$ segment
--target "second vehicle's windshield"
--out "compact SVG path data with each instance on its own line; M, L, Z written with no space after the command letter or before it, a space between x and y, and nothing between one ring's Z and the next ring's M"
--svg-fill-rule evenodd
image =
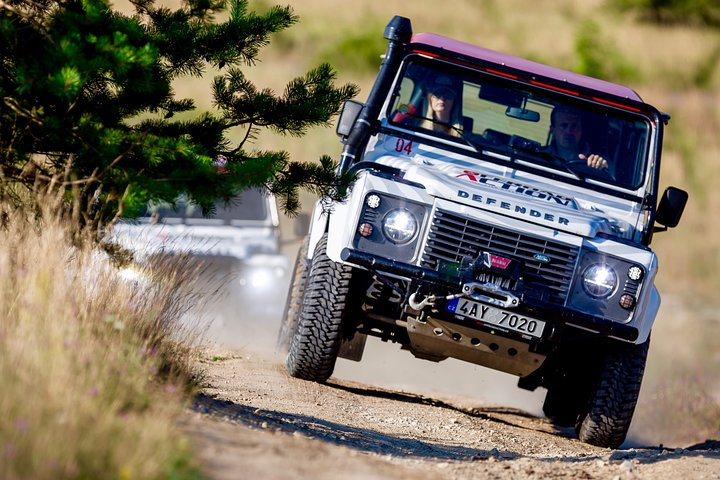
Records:
M210 215L203 215L202 209L196 204L190 201L184 196L177 199L175 206L165 203L150 203L141 216L156 216L158 220L173 223L178 223L216 225L227 225L249 221L264 221L268 216L266 200L262 191L254 189L250 189L242 192L229 202L219 201L215 203L215 211Z
M407 64L390 105L388 120L394 124L471 144L481 149L491 149L547 167L572 173L581 178L590 178L628 188L637 188L642 184L650 127L650 123L645 117L629 111L579 100L509 80L500 82L498 78L478 71L453 67L442 62L430 62L418 57Z

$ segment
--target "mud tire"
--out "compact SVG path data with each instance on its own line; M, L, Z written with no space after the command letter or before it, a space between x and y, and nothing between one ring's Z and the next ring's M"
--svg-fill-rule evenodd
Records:
M645 367L649 345L649 340L639 345L624 345L613 348L607 355L602 363L596 385L591 391L585 412L579 416L576 428L579 439L583 442L602 447L615 449L624 442L631 422L638 398Z
M326 255L327 235L324 235L318 243L311 261L295 331L291 341L286 362L287 370L291 376L321 383L325 382L333 372L344 332L343 328L348 302L349 287L352 277L352 268L334 262Z
M303 240L296 257L292 275L292 281L286 298L286 302L283 316L276 343L276 351L281 354L286 355L289 349L291 341L297 327L299 314L302 303L303 294L306 286L309 268L309 262L307 255L309 240L309 236Z

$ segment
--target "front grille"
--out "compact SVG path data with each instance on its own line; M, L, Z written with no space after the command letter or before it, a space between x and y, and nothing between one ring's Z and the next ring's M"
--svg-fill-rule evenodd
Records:
M523 276L527 287L531 288L535 287L548 292L550 303L564 304L568 294L579 251L578 247L499 227L441 209L437 209L432 224L429 236L422 259L422 266L436 270L439 261L452 262L460 262L463 257L476 258L481 251L487 251L513 258L523 263ZM551 260L543 263L537 259L538 254L544 255Z

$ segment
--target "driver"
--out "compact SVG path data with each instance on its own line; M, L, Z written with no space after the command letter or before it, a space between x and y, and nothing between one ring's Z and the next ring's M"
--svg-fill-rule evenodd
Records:
M609 165L607 160L597 153L590 153L590 147L588 143L583 141L583 118L579 111L563 106L559 106L554 109L551 114L550 137L549 148L551 153L568 163L575 162L582 162L591 168L603 170L607 170Z

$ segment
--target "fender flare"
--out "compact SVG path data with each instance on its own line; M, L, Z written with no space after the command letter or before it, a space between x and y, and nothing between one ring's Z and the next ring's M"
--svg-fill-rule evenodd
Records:
M650 290L647 304L642 307L641 314L641 321L637 322L638 328L638 337L634 343L641 344L645 342L649 337L659 310L660 309L661 299L659 292L653 284L651 292Z

